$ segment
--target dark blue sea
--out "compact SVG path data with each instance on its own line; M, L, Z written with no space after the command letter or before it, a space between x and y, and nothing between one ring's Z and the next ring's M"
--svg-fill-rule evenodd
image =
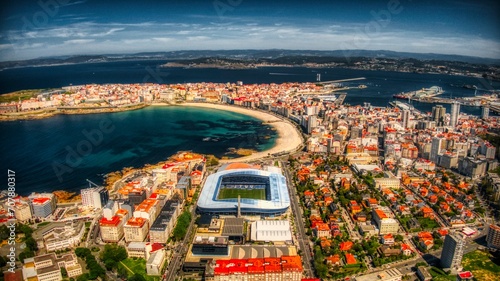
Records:
M228 112L180 107L151 107L128 112L90 115L57 116L49 119L0 123L1 132L0 151L2 158L0 165L2 170L16 170L17 191L23 195L34 191L49 191L61 189L75 191L86 185L85 178L99 183L103 180L101 175L127 167L140 167L146 164L161 161L180 150L192 150L196 152L224 156L229 147L242 147L263 150L274 145L275 134L269 127L250 117ZM367 85L366 89L348 90L345 102L353 105L368 102L375 106L387 106L394 94L440 85L446 92L443 97L455 97L474 96L475 91L463 88L463 84L476 85L479 89L500 88L499 82L489 85L477 78L434 74L423 74L345 69L317 69L298 67L274 67L244 70L163 68L157 67L167 61L134 61L20 68L0 71L0 94L25 89L56 88L69 85L117 83L145 83L231 82L256 83L313 82L319 72L323 81L365 77L365 80L342 83L347 86ZM461 106L461 111L469 114L480 115L481 108ZM430 112L433 104L414 104L417 109ZM209 136L211 141L202 141Z
M103 174L120 170L125 167L141 167L146 164L160 162L179 151L189 150L204 154L213 154L219 157L235 157L228 153L228 148L248 148L260 151L271 148L275 144L276 134L271 127L252 117L231 112L211 109L175 106L166 107L154 106L139 110L107 114L71 115L60 115L47 119L23 121L1 122L0 127L2 134L0 149L2 159L0 166L3 171L9 169L15 171L17 192L27 194L33 191L44 191L63 190L76 191L87 185L86 179L102 184Z

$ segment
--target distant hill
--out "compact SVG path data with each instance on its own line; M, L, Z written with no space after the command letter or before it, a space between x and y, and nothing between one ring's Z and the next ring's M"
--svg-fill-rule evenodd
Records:
M462 62L466 63L490 65L500 65L500 60L485 58L466 56L437 54L429 53L425 54L419 53L398 52L383 50L338 50L330 51L308 50L293 50L271 49L269 50L193 50L179 51L157 52L149 52L130 54L77 55L78 56L69 56L49 57L26 60L0 62L0 69L34 66L103 62L127 60L155 59L162 60L180 60L213 57L246 60L255 60L270 59L276 61L289 61L292 57L316 61L328 60L348 61L371 58L404 59L413 59L424 61Z

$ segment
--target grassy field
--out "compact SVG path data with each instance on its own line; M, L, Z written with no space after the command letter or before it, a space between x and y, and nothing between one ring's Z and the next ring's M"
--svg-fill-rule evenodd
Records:
M6 94L2 94L0 97L0 103L7 102L22 100L31 99L29 98L35 97L42 91L40 90L22 90L24 91L20 91Z
M227 199L238 198L238 194L239 195L243 198L256 199L261 200L265 200L266 198L265 189L239 189L225 188L221 188L218 195L218 199L222 200L223 199Z
M135 260L131 258L128 258L120 262L119 266L121 266L125 268L128 272L130 277L137 273L138 274L142 276L147 280L145 281L158 281L160 280L160 276L147 276L146 273L146 261L143 259L137 259Z
M429 269L429 273L431 274L432 278L433 281L454 281L456 280L456 276L452 275L448 275L440 269L433 267Z
M475 251L464 255L462 261L462 265L465 271L471 271L476 279L476 280L489 281L498 280L498 276L500 273L500 265L498 259L496 264L492 260L493 256L487 252L477 250Z

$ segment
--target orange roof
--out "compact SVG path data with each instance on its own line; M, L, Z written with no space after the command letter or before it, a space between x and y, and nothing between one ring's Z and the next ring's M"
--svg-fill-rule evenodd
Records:
M143 227L146 221L146 219L141 217L133 217L129 219L126 224L127 226L138 227Z
M129 213L128 212L128 211L124 209L118 209L116 213L116 215L120 215L123 216Z
M302 264L301 257L299 256L282 256L281 259L281 264L284 272L285 271L295 271L302 272Z
M387 218L387 216L382 210L376 209L375 211L378 216L380 219Z
M356 264L357 262L355 257L354 256L354 255L347 253L345 255L346 259L346 263L349 264Z
M333 255L326 258L326 260L332 263L333 264L339 263L340 261L340 257L337 253L336 255Z
M401 244L401 248L404 252L404 250L411 250L411 247L408 245L404 243Z
M328 231L330 230L328 224L324 223L318 223L316 226L317 230L320 231Z
M426 239L430 239L428 238L432 239L433 237L431 233L429 232L423 231L418 233L418 237L424 239L424 238Z
M433 212L432 208L428 207L422 207L422 209L421 209L423 213L433 213Z
M110 219L107 219L104 217L101 218L99 222L100 226L112 226L117 227L121 220L122 219L118 216L114 216Z
M347 242L341 242L339 246L340 246L340 250L343 251L347 251L351 249L353 245L353 242L349 241L345 241Z
M44 197L40 197L38 198L34 198L32 202L34 203L32 204L45 204L48 200L49 202L50 198Z
M154 205L158 204L158 201L154 199L146 199L138 205L135 209L135 211L149 212Z

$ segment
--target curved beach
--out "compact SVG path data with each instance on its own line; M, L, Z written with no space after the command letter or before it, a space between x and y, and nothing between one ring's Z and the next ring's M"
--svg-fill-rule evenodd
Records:
M251 155L232 159L222 160L220 162L250 161L257 160L265 157L271 154L285 152L292 152L299 148L303 143L302 135L292 123L284 118L280 118L271 114L266 113L262 111L253 110L241 107L235 106L217 104L203 103L183 103L182 106L199 107L221 110L229 111L253 117L263 121L274 127L278 134L275 144L271 149L254 153Z

